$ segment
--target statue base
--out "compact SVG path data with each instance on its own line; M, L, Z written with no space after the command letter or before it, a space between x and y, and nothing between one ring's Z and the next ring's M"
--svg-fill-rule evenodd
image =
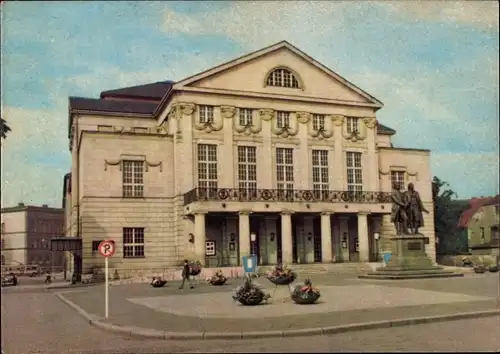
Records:
M391 238L392 246L392 255L386 266L378 268L373 272L358 276L358 278L365 279L383 279L387 280L406 279L439 278L450 277L461 277L465 274L447 270L439 266L435 266L432 261L427 255L425 251L426 237L421 234L409 234L407 235L399 235Z

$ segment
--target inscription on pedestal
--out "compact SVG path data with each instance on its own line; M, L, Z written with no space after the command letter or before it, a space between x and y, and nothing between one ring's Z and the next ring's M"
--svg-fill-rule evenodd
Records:
M422 249L421 247L421 243L419 242L408 242L407 247L408 250L411 251L418 251Z

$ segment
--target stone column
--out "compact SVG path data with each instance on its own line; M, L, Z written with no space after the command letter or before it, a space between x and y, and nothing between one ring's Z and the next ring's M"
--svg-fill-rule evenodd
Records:
M206 226L205 219L206 213L195 213L194 230L195 252L197 259L202 263L203 267L205 265L206 253L205 255L206 249Z
M285 264L291 264L293 261L293 250L292 233L291 216L291 212L281 212L281 236L282 242L281 246L282 252L282 262Z
M250 235L249 212L240 212L239 215L239 253L240 261L243 256L250 256Z
M359 262L369 262L369 237L368 232L367 213L359 212L358 215L358 235L359 251L358 249L359 255Z
M330 220L331 214L324 211L321 215L321 235L322 257L322 263L332 263L332 245L331 224Z

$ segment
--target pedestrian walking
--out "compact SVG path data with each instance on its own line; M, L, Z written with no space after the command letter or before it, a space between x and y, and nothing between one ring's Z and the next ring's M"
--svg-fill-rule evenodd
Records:
M191 289L195 288L194 287L191 281L190 276L190 268L188 260L186 259L184 262L182 273L182 282L180 287L179 288L179 289L183 289L184 286L186 281L189 283Z

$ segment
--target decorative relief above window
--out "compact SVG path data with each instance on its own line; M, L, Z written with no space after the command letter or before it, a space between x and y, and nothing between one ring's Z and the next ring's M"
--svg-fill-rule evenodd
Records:
M273 70L267 75L266 82L266 86L278 87L293 88L301 88L298 77L290 70L285 68L278 68Z
M326 116L321 114L313 114L310 126L311 129L309 135L314 138L321 140L329 138L333 135L333 131L328 121Z
M200 105L198 111L198 118L195 122L195 128L198 130L203 131L207 133L210 133L214 131L220 131L223 126L223 122L220 116L216 118L215 111L215 107L207 105Z
M272 130L275 135L280 136L286 138L290 136L295 136L298 132L298 125L295 119L292 121L290 112L282 111L277 111L276 116L275 125L274 123Z
M261 119L254 119L255 111L251 109L245 108L238 108L238 115L234 121L234 130L239 133L243 133L246 135L254 134L258 133L262 130L262 126Z

